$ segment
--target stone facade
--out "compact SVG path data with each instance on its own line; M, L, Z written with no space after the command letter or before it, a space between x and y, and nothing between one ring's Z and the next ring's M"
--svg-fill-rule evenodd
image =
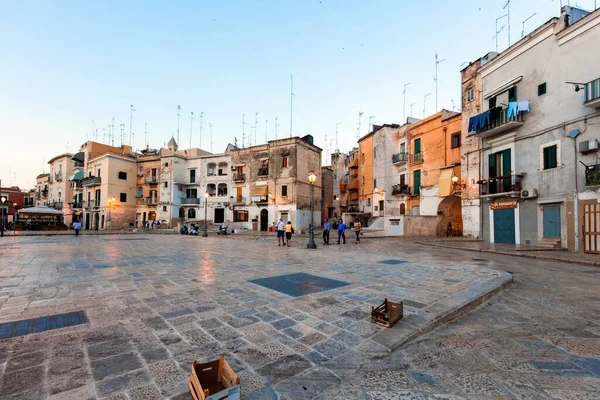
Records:
M335 214L336 206L335 208L334 193L334 186L336 186L334 178L334 169L330 166L325 166L321 168L322 184L321 192L322 204L322 216L323 222L337 216L342 214ZM339 187L339 183L337 186Z
M50 166L50 172L48 178L48 198L47 205L55 209L63 212L64 216L63 222L69 227L73 221L73 213L69 205L73 195L73 190L69 180L74 168L74 162L71 158L74 154L66 153L52 158L48 163Z

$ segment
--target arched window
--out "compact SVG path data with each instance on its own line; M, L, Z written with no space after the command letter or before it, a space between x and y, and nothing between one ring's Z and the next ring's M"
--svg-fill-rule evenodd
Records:
M188 218L190 218L191 219L196 217L196 212L194 208L190 208L188 211Z
M228 188L226 183L219 183L217 189L217 195L220 196L227 196Z
M215 196L216 194L216 185L214 184L208 184L206 190L207 193L211 196Z
M184 217L185 219L185 210L182 206L180 209L179 207L179 218L183 219Z

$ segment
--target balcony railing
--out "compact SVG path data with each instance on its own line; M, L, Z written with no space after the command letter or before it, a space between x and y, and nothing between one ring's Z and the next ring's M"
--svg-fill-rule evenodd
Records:
M233 177L233 181L236 182L245 182L246 178L244 173L240 173L242 174L234 174Z
M509 131L517 128L523 125L523 112L517 112L509 117L508 114L508 109L503 109L499 114L499 116L495 119L491 119L489 124L480 129L476 131L479 136L483 138L491 137L501 133Z
M148 176L146 177L145 178L145 183L150 184L157 184L158 182L157 176Z
M182 198L182 204L188 204L199 205L200 203L200 198Z
M63 180L63 176L62 172L57 172L59 173L55 173L55 181L59 182Z
M511 174L503 176L493 177L478 182L480 186L480 196L495 197L510 195L508 196L520 196L520 192L522 188L522 181L524 177L524 174Z
M408 162L409 158L409 157L408 153L397 153L392 156L392 160L394 164L400 164Z
M355 190L357 191L359 188L359 181L357 180L355 180L351 182L350 183L348 186L348 190L352 191Z
M269 173L269 172L268 168L259 168L258 172L258 176L261 177L268 177Z
M600 107L600 78L590 82L585 85L585 101L584 105L588 107L595 108Z
M82 182L83 187L92 186L100 185L101 183L101 177L97 177L94 176L85 178L84 179Z
M82 181L74 181L74 186L73 184L74 189L81 189L83 186Z
M411 190L410 186L406 185L402 185L398 184L399 185L394 185L392 188L392 195L409 195L411 194Z
M260 196L254 196L253 199L255 203L268 203L268 196L266 195L262 195Z
M597 165L593 165L587 166L585 173L585 182L586 180L585 186L600 186L600 164L595 164Z
M409 158L411 163L418 163L423 162L423 152L419 152L419 153L410 154Z
M49 207L50 207L57 210L62 210L64 205L63 202L51 202L53 203L49 203Z
M82 207L82 202L73 202L69 203L69 205L72 210L77 209L81 209Z
M235 202L235 204L241 205L239 204L245 204L245 197L241 196L237 196Z

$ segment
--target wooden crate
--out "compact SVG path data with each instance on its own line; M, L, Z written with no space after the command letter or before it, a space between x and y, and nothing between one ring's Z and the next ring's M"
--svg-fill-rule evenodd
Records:
M403 302L397 303L392 302L387 300L387 297L382 304L377 307L372 307L371 318L371 322L375 324L389 328L393 327L399 320L403 318Z
M194 361L192 365L189 387L192 397L196 400L240 400L240 380L225 360L222 354L219 359L206 363L200 364Z

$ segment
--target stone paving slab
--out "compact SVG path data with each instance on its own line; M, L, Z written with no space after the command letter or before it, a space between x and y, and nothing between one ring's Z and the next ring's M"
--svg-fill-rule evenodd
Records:
M24 395L31 387L21 383L35 375L39 398L75 397L93 391L95 398L186 398L189 369L193 360L206 361L224 354L233 369L246 378L252 391L242 382L244 398L267 398L278 393L282 399L314 398L326 389L339 389L340 397L355 390L351 384L356 373L393 354L394 350L475 307L505 287L512 279L511 274L482 267L475 262L458 261L398 247L388 240L361 245L332 246L311 251L301 247L277 247L272 240L154 236L135 241L127 237L58 237L11 238L0 245L0 323L84 310L89 323L0 341L0 397ZM349 284L317 292L312 280L310 294L293 297L249 281L300 272ZM405 318L390 330L369 323L370 307L381 303L384 297L392 301L406 300ZM589 351L587 344L567 341L562 345ZM385 393L369 392L370 398L387 398ZM595 369L594 361L582 359L579 363Z

